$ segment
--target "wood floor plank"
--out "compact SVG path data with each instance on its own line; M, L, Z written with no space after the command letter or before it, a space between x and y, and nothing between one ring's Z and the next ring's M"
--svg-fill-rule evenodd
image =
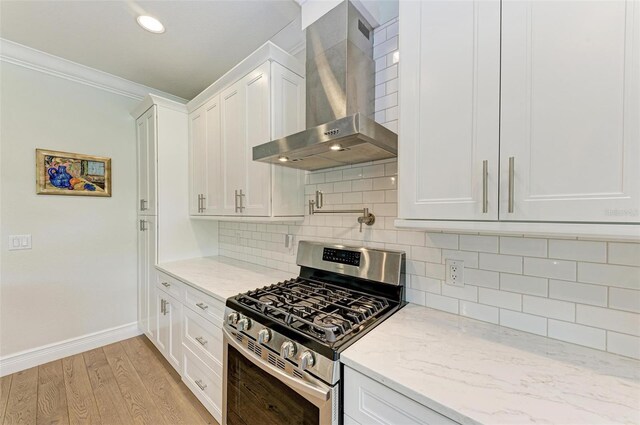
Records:
M165 419L169 423L177 425L204 425L205 423L198 413L181 393L172 378L153 354L140 340L132 339L121 341L121 344L142 380L149 393Z
M8 375L0 378L0 424L3 424L6 409L10 390L12 378L13 375Z
M9 425L19 424L24 425L36 425L38 374L38 368L34 367L14 374L13 376L5 413L4 424Z
M116 343L103 347L107 360L114 374L131 416L139 423L154 425L167 424L158 411L152 399L126 354L123 348L119 343Z
M37 414L36 421L38 425L69 425L69 420L68 409L65 389L63 368L61 359L38 366Z
M82 354L78 354L73 356L62 359L63 366L65 387L67 399L69 416L69 421L71 425L82 424L101 425L101 420L95 400L84 360Z
M143 422L135 420L130 414L113 372L101 347L84 353L83 354L93 392L103 425L136 424L142 424Z
M155 357L175 383L180 391L188 401L196 410L205 423L209 425L219 425L217 421L191 391L182 380L181 376L162 355L153 344L145 335L142 335L131 339L136 340L147 347L148 351Z

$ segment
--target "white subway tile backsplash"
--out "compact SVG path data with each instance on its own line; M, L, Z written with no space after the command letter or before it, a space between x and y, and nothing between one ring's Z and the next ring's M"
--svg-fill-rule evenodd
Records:
M323 191L325 204L341 208L369 207L376 216L376 223L360 232L354 214L305 217L304 223L288 225L279 224L219 222L220 255L298 273L295 251L284 247L284 234L294 234L297 241L307 239L406 251L406 296L408 301L472 318L543 335L640 359L640 339L637 335L640 285L640 243L578 240L574 238L482 235L415 231L394 228L394 221L397 215L397 160L390 159L306 173L305 201L312 199L317 189ZM397 133L399 114L397 30L399 20L395 19L374 30L377 59L375 65L375 120ZM444 283L444 260L455 255L465 261L465 287L454 287Z
M499 272L488 271L477 269L465 269L465 283L473 285L478 286L497 289L499 288Z
M578 304L576 312L576 322L583 324L600 328L633 335L640 336L640 315L633 313L597 307L582 305Z
M471 251L475 251L493 253L498 253L498 236L487 236L465 235L460 235L459 243L460 245L460 250Z
M630 311L631 312L640 313L640 291L638 291L620 288L610 287L609 290L609 307L614 309Z
M572 323L571 323L550 319L548 321L548 335L549 337L585 346L602 350L606 350L606 333L604 330Z
M612 286L631 289L640 290L640 267L635 267L616 265L587 263L578 263L578 281L588 283L595 283Z
M500 309L499 316L500 316L499 321L500 325L536 334L541 335L547 335L547 319L542 317L527 314L508 310Z
M458 249L458 235L452 234L438 233L434 233L426 232L426 246L441 248L452 249Z
M638 359L640 359L640 338L634 336L608 331L607 334L607 351L618 354Z
M551 298L599 306L607 306L608 299L607 292L607 287L596 285L577 283L551 279L549 282L549 297Z
M548 293L548 279L523 275L500 273L500 289L502 290L546 297Z
M640 243L616 243L610 242L608 245L608 262L611 264L634 266L640 266Z
M519 294L502 291L486 288L479 288L478 292L479 298L478 296L479 303L513 310L522 310L522 295Z
M606 242L601 242L565 240L549 240L549 257L553 258L591 262L606 262L607 254L607 246Z
M451 313L458 314L458 299L443 296L430 293L426 293L426 306Z
M545 239L522 238L514 237L500 237L500 254L518 255L536 257L546 257L547 253L547 240Z
M469 317L474 319L492 323L497 324L499 323L499 309L495 307L488 306L472 302L462 300L459 302L459 306L460 314L463 316Z
M511 273L522 273L523 261L522 257L516 256L482 253L479 254L479 255L479 268L486 270L488 270Z
M524 257L524 273L528 275L567 280L576 280L576 263L571 261L533 258Z
M523 312L529 313L550 318L571 322L575 322L576 307L573 303L546 298L524 295L523 298Z

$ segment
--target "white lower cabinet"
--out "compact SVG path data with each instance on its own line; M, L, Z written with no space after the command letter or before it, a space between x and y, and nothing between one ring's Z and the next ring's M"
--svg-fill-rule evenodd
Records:
M154 338L150 338L162 354L179 373L187 386L220 424L222 419L222 393L223 389L222 376L223 347L222 326L224 303L162 272L157 272L157 283L152 286L153 291L151 304L156 312Z
M446 425L451 425L458 423L422 405L348 367L344 367L344 425L351 425Z
M149 339L155 343L156 337L157 320L155 292L156 271L155 266L157 260L156 241L156 217L152 216L138 216L138 223L138 324L139 328Z

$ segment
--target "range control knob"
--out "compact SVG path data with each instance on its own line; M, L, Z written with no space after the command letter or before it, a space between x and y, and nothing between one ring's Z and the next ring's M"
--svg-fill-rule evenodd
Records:
M235 328L239 331L246 331L250 329L252 324L250 319L246 317L242 317L237 323Z
M308 351L304 351L300 357L300 368L304 370L305 370L314 366L315 362L315 358L312 352Z
M285 341L281 346L280 351L281 356L285 358L292 358L295 356L296 352L297 351L296 346L293 342L289 341Z
M239 318L239 314L235 312L231 312L227 317L227 323L230 325L234 325L238 322Z
M258 343L265 344L263 343L268 343L271 339L271 331L268 329L264 328L259 331L257 337Z

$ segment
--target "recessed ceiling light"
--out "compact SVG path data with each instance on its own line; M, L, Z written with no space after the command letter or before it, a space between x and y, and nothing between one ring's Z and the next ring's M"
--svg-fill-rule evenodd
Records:
M281 156L277 159L281 162L287 162L289 160L288 157L282 156Z
M140 26L146 30L153 33L164 33L165 29L162 23L157 19L150 16L145 15L137 16L137 21Z
M331 146L330 145L330 149L334 151L337 151L342 150L342 146L339 144L335 144Z

